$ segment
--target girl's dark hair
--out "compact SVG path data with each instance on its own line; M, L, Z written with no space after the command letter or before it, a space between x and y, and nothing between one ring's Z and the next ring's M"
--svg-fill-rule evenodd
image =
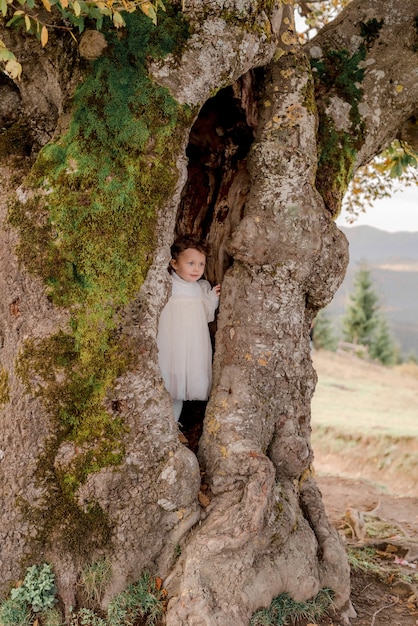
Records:
M171 256L172 260L177 260L180 254L184 251L188 249L196 249L207 257L209 253L209 247L208 243L196 236L190 235L186 235L184 236L179 236L174 242L171 247ZM169 264L168 270L170 273L175 270Z

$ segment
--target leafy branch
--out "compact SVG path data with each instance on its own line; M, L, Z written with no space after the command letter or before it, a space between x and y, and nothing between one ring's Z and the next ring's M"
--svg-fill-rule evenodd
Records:
M358 170L350 184L342 204L350 215L349 222L354 222L358 216L372 206L375 200L390 197L396 190L402 186L418 185L418 153L406 143L401 141L395 140L389 147L368 164Z
M43 47L47 46L50 29L63 29L69 31L75 40L73 30L77 29L80 34L84 31L86 20L94 20L96 29L100 31L103 25L103 20L106 16L111 19L115 28L118 29L126 26L123 13L132 13L139 9L156 25L158 9L166 10L162 0L39 0L18 0L18 6L11 0L0 0L0 12L4 19L9 17L5 27L21 26L30 34L35 35ZM4 42L0 39L0 63L3 67L5 73L13 79L21 80L22 67L11 50L9 50ZM43 9L50 13L58 13L63 24L50 24L39 17L39 12Z

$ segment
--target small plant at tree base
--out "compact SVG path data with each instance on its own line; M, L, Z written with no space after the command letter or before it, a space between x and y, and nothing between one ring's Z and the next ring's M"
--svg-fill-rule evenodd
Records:
M51 608L43 610L40 614L40 619L42 626L63 626L64 621L61 613L58 608Z
M331 606L333 601L333 593L331 589L326 588L319 591L317 595L311 600L304 602L298 602L292 599L289 594L284 593L275 598L267 609L263 609L256 612L251 619L250 626L286 626L290 620L307 619L312 622L317 620L325 615Z
M380 577L381 575L381 569L378 563L377 555L375 549L368 547L363 548L352 548L347 551L348 560L350 567L353 571L358 571L372 573Z
M162 615L165 609L165 595L163 590L158 588L156 581L148 572L144 572L141 577L136 583L129 585L127 589L113 599L108 608L108 621L109 626L133 626L139 617L147 617L147 624L155 624L156 620Z
M0 626L28 626L31 622L31 612L26 602L16 598L17 599L9 599L4 601L0 606Z
M33 612L37 613L53 607L57 603L56 595L55 578L50 565L46 563L41 566L32 566L28 568L23 584L19 587L11 590L11 598L27 604L31 608Z
M80 608L77 612L73 614L70 622L70 626L107 626L106 621L100 617L93 611L89 609L85 608Z
M86 595L87 601L96 605L100 605L101 599L106 586L110 579L111 571L111 565L109 561L103 558L102 560L86 565L82 572L80 581Z

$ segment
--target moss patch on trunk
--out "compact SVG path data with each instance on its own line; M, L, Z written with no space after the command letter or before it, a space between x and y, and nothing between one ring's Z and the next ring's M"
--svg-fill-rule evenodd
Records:
M53 447L40 461L39 466L55 494L47 508L57 507L57 494L66 494L59 508L67 532L72 519L77 526L77 516L83 515L72 499L77 488L90 473L122 462L125 428L122 421L106 411L104 400L115 379L126 369L130 359L129 349L120 342L118 311L135 297L147 273L153 255L157 215L173 192L178 178L176 159L181 149L185 129L191 124L192 112L175 101L166 89L154 84L147 71L147 60L160 58L179 49L188 37L188 28L180 11L168 6L157 27L140 12L126 15L127 28L120 32L107 31L108 54L93 63L90 74L75 93L71 125L67 133L41 151L28 179L29 200L14 203L8 218L20 234L19 257L27 270L43 279L52 302L70 312L70 326L45 339L28 341L19 355L16 371L31 393L41 398L54 423ZM54 452L62 442L68 440L84 448L71 475L63 475L53 469Z

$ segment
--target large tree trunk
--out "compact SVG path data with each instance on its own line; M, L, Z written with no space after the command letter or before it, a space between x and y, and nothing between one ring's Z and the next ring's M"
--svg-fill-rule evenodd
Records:
M118 107L115 137L102 139L115 163L100 179L97 135L83 137L83 124L91 105L104 118L112 114L94 91L73 109L74 127L65 116L69 86L62 78L62 55L46 68L56 87L43 94L56 107L43 126L30 112L40 92L4 80L0 86L12 104L0 112L17 133L10 107L25 112L26 142L8 142L2 153L2 221L1 264L0 477L2 486L0 579L3 590L22 575L22 562L49 560L55 567L61 597L67 609L83 600L76 592L82 566L109 557L113 574L101 599L102 607L146 569L164 578L169 595L166 624L246 625L254 611L285 590L297 599L309 599L325 586L334 589L336 607L349 617L349 567L337 533L328 522L314 478L310 440L310 401L317 381L309 353L309 327L318 310L330 301L343 278L348 258L347 243L333 221L350 174L390 140L414 112L417 85L411 83L409 96L395 88L396 122L376 115L376 103L383 105L392 76L382 77L388 47L400 27L407 40L401 73L405 85L416 71L412 49L417 2L406 1L394 9L389 1L352 2L341 18L303 51L294 33L290 2L261 10L259 2L229 2L227 20L222 0L212 2L209 16L198 0L184 6L195 28L182 50L150 65L154 82L169 89L175 101L158 91L149 107L130 99L130 108L153 116L154 127L140 150L130 138L119 170L120 144L112 154L112 143L123 130L124 117ZM168 296L167 264L169 246L176 232L196 231L212 243L213 255L208 265L209 279L222 281L222 295L215 339L214 383L197 455L179 442L168 393L164 390L158 366L155 340L159 314ZM316 89L308 57L323 60L334 46L346 58L362 47L361 68L376 68L383 84L372 86L372 70L367 70L354 101L316 70ZM41 152L25 185L20 184L40 145L50 142L58 124L55 151ZM100 58L85 84L104 84L108 76ZM112 214L95 195L100 186L109 186L108 203L119 202ZM331 156L326 154L326 132L331 120L338 136ZM361 35L360 22L367 24L372 11L385 25ZM210 501L198 502L203 471ZM122 201L112 186L114 178L129 190ZM333 169L335 154L343 155L344 171ZM87 69L76 63L73 82ZM327 176L317 169L321 157ZM163 128L174 120L170 136ZM377 56L378 37L385 43ZM346 111L356 107L355 121ZM243 23L239 11L252 18ZM8 208L13 228L5 221ZM74 223L76 236L68 243Z

